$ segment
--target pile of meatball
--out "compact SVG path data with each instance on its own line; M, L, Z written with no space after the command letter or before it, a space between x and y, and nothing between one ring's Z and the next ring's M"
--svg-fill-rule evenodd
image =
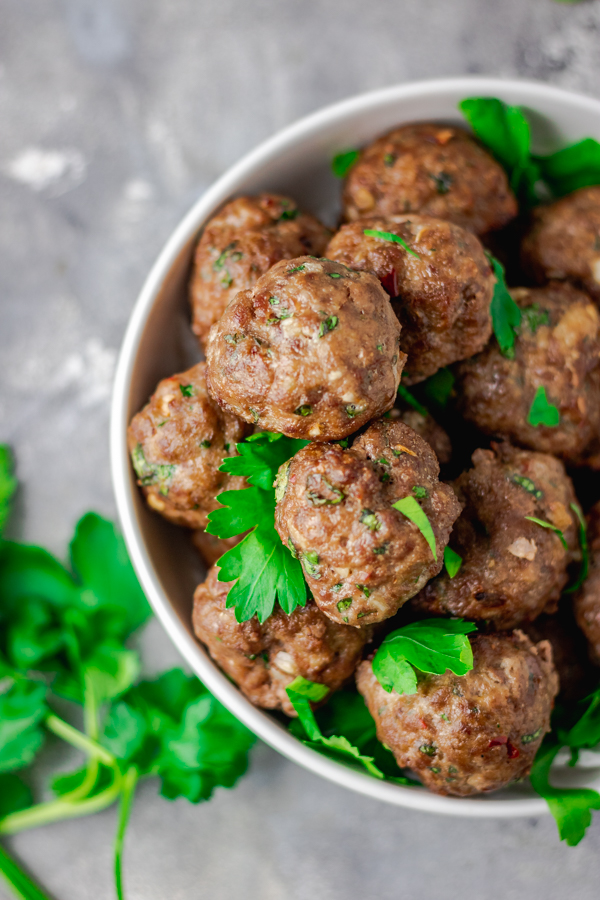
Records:
M160 382L146 406L133 419L128 430L132 462L149 507L172 523L191 530L193 542L210 568L193 601L193 630L217 664L256 706L295 716L285 689L298 675L336 691L355 682L376 724L377 735L399 763L436 793L466 796L497 790L526 776L549 725L556 695L571 703L586 694L600 660L600 512L593 473L600 469L600 187L589 187L521 216L504 170L465 129L421 123L399 127L364 148L345 179L341 223L335 234L287 197L265 193L233 199L205 225L195 251L190 291L193 329L207 360ZM302 564L310 600L288 616L278 605L268 620L239 622L225 603L232 584L219 580L219 557L242 536L224 541L206 533L208 515L219 506L219 493L248 487L244 478L219 471L222 462L248 434L265 429L310 442L280 469L276 484L275 530ZM384 636L406 623L434 616L463 617L478 625L471 641L475 666L466 676L419 674L416 694L387 693L374 677L371 661ZM511 294L523 314L512 352L503 355L494 336L490 308L496 281L485 247L491 246L516 275ZM452 397L439 422L407 393L447 366L455 377ZM582 563L578 514L588 511L590 572L577 594L564 593ZM558 426L531 425L528 413L540 385L561 414ZM432 526L436 549L395 503L414 497ZM443 565L446 546L463 559L453 578Z

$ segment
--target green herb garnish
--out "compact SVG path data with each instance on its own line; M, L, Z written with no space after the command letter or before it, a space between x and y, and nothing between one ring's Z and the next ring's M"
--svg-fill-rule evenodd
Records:
M193 802L208 799L217 785L231 787L247 768L247 753L255 737L212 697L198 680L174 669L153 681L137 681L141 667L138 652L127 645L128 638L151 614L128 558L124 542L111 523L90 512L79 521L71 545L70 571L42 548L0 541L0 834L9 835L42 825L99 811L117 802L120 806L114 861L117 898L123 899L122 855L125 831L137 781L150 775L160 778L162 795L170 799L182 796ZM33 764L49 733L86 757L83 766L51 780L56 799L35 804L30 790L16 773ZM48 900L4 850L0 849L0 872L17 895L25 900ZM7 451L0 453L0 486L4 474L1 460L10 460ZM67 718L83 722L83 730L73 726ZM60 697L60 715L55 712Z
M191 384L184 385L180 384L179 386L181 393L183 397L189 397L193 396L194 392L194 386Z
M333 157L331 165L333 173L337 178L344 178L359 158L360 154L358 150L348 150L337 154Z
M526 321L531 333L535 334L538 328L543 325L550 325L550 316L548 310L541 309L538 303L521 309L522 316Z
M311 405L306 404L297 408L293 413L302 417L306 417L311 415L313 411Z
M507 171L511 187L524 203L530 205L537 202L536 185L540 178L540 169L530 152L531 137L529 123L520 107L508 105L496 98L468 98L459 103L459 107L471 125L475 134Z
M372 531L376 531L380 529L381 523L378 517L372 510L368 509L363 509L360 518L360 522L365 525L368 529Z
M413 496L408 496L392 504L392 508L396 509L404 515L412 522L416 525L427 542L436 561L437 557L436 542L434 532L427 516L417 501Z
M600 143L593 138L586 138L545 157L536 157L536 161L540 168L543 179L550 187L554 195L558 197L568 194L583 187L600 184Z
M329 691L327 687L308 681L301 677L297 677L286 689L289 699L297 714L307 740L302 740L304 744L331 758L348 766L362 770L380 779L384 778L383 772L376 766L372 757L363 756L357 748L349 742L347 738L335 735L328 737L323 736L311 707L309 703L322 701Z
M515 334L521 323L521 311L509 293L505 279L504 267L493 255L486 251L486 255L496 277L496 282L490 309L494 333L502 354L508 358L514 358Z
M528 415L527 420L529 424L535 427L542 425L546 427L557 427L560 423L560 414L558 408L549 401L546 392L545 386L539 386L532 402Z
M17 487L17 481L13 474L13 462L12 455L8 447L4 445L0 445L0 539L9 516L10 508L10 503Z
M556 526L548 522L535 517L529 516L525 516L525 519L554 532L560 539L563 546L566 551L568 551L568 546L566 540L562 531Z
M576 582L571 586L565 590L565 593L574 593L580 588L587 578L589 569L589 549L587 537L586 521L580 508L577 504L571 503L570 508L576 514L579 525L579 540L582 557L580 569Z
M473 668L473 656L470 643L466 635L477 630L475 624L459 619L430 619L413 623L394 631L385 638L372 660L373 673L382 687L388 692L394 690L400 694L414 694L417 690L417 677L415 669L423 672L442 675L448 670L461 677Z
M455 383L455 377L449 368L441 368L435 374L431 376L422 383L421 387L427 399L441 408L446 408Z
M207 532L225 539L252 529L250 533L237 545L223 555L219 561L219 581L235 581L228 595L227 608L234 608L238 622L246 621L256 615L261 623L272 614L276 600L288 615L298 606L305 606L307 597L306 587L300 563L282 543L274 527L274 516L276 500L273 486L280 467L308 442L268 432L260 432L237 445L238 456L225 458L219 470L236 475L245 475L252 486L246 489L223 492L217 496L223 507L209 514Z
M333 330L338 324L339 320L337 316L330 316L321 323L319 328L318 337L321 338Z
M454 578L460 569L463 561L462 557L447 545L444 549L444 563L447 574L451 579Z
M429 498L429 493L427 489L423 486L419 485L415 485L412 490L415 497L420 500Z
M420 259L420 255L415 251L411 249L407 242L402 238L395 234L372 229L365 229L363 233L367 236L376 238L377 239L391 242L399 244L408 253L415 258Z
M429 413L426 407L422 405L404 385L400 384L397 393L398 397L400 398L418 412L424 417L428 417Z
M146 458L141 444L137 444L131 454L132 463L141 485L148 486L155 484L159 484L159 492L164 496L168 495L169 486L177 466L170 464L157 464L149 462Z

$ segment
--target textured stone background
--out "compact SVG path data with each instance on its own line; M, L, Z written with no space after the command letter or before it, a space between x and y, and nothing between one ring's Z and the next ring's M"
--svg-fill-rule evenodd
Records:
M600 1L569 6L546 0L57 0L0 0L0 438L15 447L22 486L12 532L63 554L75 518L88 508L115 515L108 465L107 434L110 388L118 347L137 292L154 257L185 210L222 171L263 138L305 113L359 91L424 77L476 73L535 78L600 95ZM159 799L154 783L140 787L125 852L128 900L243 897L247 900L344 900L431 897L435 900L597 898L600 873L600 817L578 849L559 845L552 820L478 821L442 819L384 806L317 779L262 746L254 754L250 774L234 792L220 791L210 804L198 807ZM90 819L41 829L13 840L12 848L58 900L104 900L112 897L111 850L115 810ZM151 669L177 663L176 653L155 623L143 639ZM46 766L69 764L57 749L46 752Z

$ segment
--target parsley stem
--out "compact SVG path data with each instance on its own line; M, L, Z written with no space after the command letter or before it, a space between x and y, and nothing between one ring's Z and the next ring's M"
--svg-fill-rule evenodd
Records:
M2 874L15 896L22 900L49 900L48 896L42 892L10 855L0 846L0 874Z
M109 766L114 766L116 762L115 757L107 750L91 738L87 736L54 714L50 714L45 720L45 724L48 729L65 741L75 747L96 758L101 762Z
M129 819L134 794L138 779L138 770L134 767L130 767L125 774L122 780L122 785L117 832L115 840L115 853L114 862L115 880L117 900L124 900L122 873L122 862L125 833Z
M62 799L38 804L24 810L12 813L0 819L0 834L12 834L58 821L84 816L98 812L113 804L118 798L122 789L122 778L119 772L115 768L115 777L112 783L102 791L91 798L75 802Z

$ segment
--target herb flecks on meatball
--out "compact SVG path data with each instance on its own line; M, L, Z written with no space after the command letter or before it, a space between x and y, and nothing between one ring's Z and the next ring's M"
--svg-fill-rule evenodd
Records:
M345 185L343 201L345 217L349 221L370 216L390 216L414 212L449 220L476 234L483 234L506 225L517 213L517 202L509 186L505 170L464 129L430 123L419 123L400 127L379 138L362 151L357 162L351 169Z
M420 675L417 693L413 695L399 695L394 691L387 693L375 679L370 661L363 661L357 671L357 685L377 725L377 737L391 749L400 767L413 770L430 790L443 795L467 796L497 790L527 775L544 736L550 729L550 715L558 688L558 681L552 661L551 647L547 641L534 644L520 631L511 634L477 635L471 640L475 667L466 675L460 678L448 671L443 675Z
M525 268L541 285L550 280L568 280L588 291L596 302L600 304L600 185L583 188L553 203L537 207L532 214L532 224L522 243L522 260Z
M350 270L338 263L306 256L277 264L259 279L253 290L238 294L211 332L207 352L210 391L223 408L264 429L282 433L295 438L325 441L344 438L393 406L405 358L398 348L400 329L388 297L374 275Z
M251 289L259 278L281 259L290 259L309 253L321 256L331 233L313 216L300 211L294 201L286 197L266 193L253 197L240 197L230 202L207 223L196 248L190 291L193 330L204 346L211 327L221 316L227 305L239 291Z
M590 658L596 665L600 665L600 501L592 507L588 517L589 575L574 599L574 610L577 623L587 639Z
M492 330L490 311L495 279L480 242L474 235L453 223L425 216L407 215L387 218L362 219L342 227L327 246L326 255L354 269L375 273L393 300L392 304L402 326L400 347L408 356L403 376L404 383L413 384L431 376L439 369L481 351L489 340ZM387 234L399 236L403 244L382 237Z
M420 614L460 616L485 622L496 629L512 628L524 622L532 621L543 612L553 612L568 578L567 568L578 548L576 515L570 507L576 500L572 484L560 461L549 455L517 449L502 443L491 450L477 449L473 455L473 468L463 473L454 483L454 489L465 506L451 534L450 547L463 558L459 572L451 579L446 571L425 586L424 590L412 600L412 605ZM545 522L548 528L526 519L531 516ZM559 529L562 539L552 528Z
M432 577L439 572L443 563L443 554L452 526L461 508L451 488L438 481L439 465L429 445L404 423L383 419L373 423L349 450L337 445L310 444L281 469L277 484L276 528L282 540L301 561L308 584L319 608L334 621L359 626L381 621L391 616ZM418 527L392 504L406 497L415 498L428 518L435 537L437 559Z
M485 433L507 439L532 449L554 454L573 464L585 463L588 450L600 432L600 314L589 296L564 283L554 282L543 288L531 289L520 288L512 292L523 316L516 340L513 359L503 356L494 338L482 353L457 366L457 390L461 414ZM533 402L540 388L544 389L548 402L557 408L560 418L558 424L531 424L530 417Z
M235 609L226 609L226 598L232 583L218 581L218 567L213 565L205 582L197 587L194 597L193 622L195 634L206 647L213 659L255 705L269 709L280 709L291 716L296 715L286 693L286 687L298 676L325 685L332 691L337 690L353 673L361 657L364 645L370 637L370 630L359 630L331 622L311 601L288 615L279 608L261 625L256 617L242 623L236 622Z
M237 445L249 432L248 426L235 416L222 411L208 393L206 383L206 363L199 363L187 371L162 380L146 406L134 416L128 430L128 444L135 471L150 507L173 523L193 528L205 528L209 513L220 506L216 495L223 491L245 487L245 479L218 471L224 457L235 454Z

